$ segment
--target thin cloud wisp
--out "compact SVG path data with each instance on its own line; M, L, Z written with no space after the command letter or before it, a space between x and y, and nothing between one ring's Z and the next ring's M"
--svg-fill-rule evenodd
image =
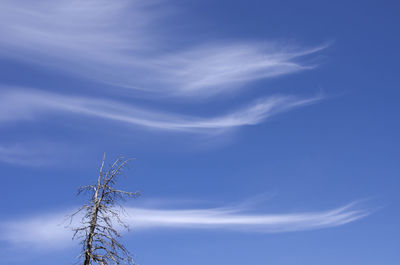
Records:
M95 117L131 125L161 130L182 131L200 133L206 133L237 128L242 126L259 124L271 116L318 101L321 97L305 98L300 98L289 96L272 96L265 99L256 101L252 105L234 110L226 114L214 117L204 118L182 115L150 110L121 103L116 101L90 98L84 97L75 97L43 92L21 91L2 93L0 104L0 121L6 122L12 120L31 120L41 116L45 116L54 115L58 112L63 113Z
M272 233L302 231L326 228L344 225L363 218L369 215L370 211L356 207L356 203L351 203L342 207L326 211L289 213L285 214L269 214L263 213L251 214L241 207L236 207L201 209L165 209L143 208L125 208L126 212L122 217L124 222L134 228L134 232L156 229L198 229L229 230L245 232L262 233ZM47 214L25 219L0 223L0 240L19 246L30 246L34 248L41 248L50 246L65 247L71 245L72 231L65 226L65 214L59 213L55 214ZM78 221L75 219L71 226L76 225Z

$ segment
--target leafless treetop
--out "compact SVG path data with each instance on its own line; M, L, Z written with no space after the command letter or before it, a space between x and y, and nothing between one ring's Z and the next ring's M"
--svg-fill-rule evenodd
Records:
M99 175L96 184L85 186L81 186L78 191L78 194L84 193L89 195L89 202L85 204L76 212L71 217L78 215L82 215L81 226L74 228L74 238L81 238L82 250L81 256L83 260L83 265L102 264L100 265L121 264L135 264L131 254L123 244L119 242L121 236L118 228L123 228L128 229L128 227L121 219L121 212L123 209L120 203L128 198L135 198L139 196L140 192L131 192L120 190L115 188L116 181L123 172L124 169L132 159L124 159L120 157L106 169L105 166L105 154L101 164Z

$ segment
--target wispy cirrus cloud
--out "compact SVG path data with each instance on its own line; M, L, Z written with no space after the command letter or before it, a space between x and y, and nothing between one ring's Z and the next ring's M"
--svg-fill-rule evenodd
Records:
M259 124L274 115L302 106L313 103L321 99L319 96L310 98L300 98L288 96L273 96L257 101L250 105L242 108L236 109L223 115L212 117L203 117L187 116L159 111L150 110L132 105L110 100L89 98L87 97L76 97L30 90L15 90L2 93L0 100L0 122L24 120L33 120L44 116L55 115L58 113L64 113L104 119L130 125L144 127L161 130L180 131L199 133L219 132L225 130L237 128L242 126Z
M273 43L253 41L199 40L192 44L180 45L171 45L169 35L174 35L168 24L159 22L169 14L170 6L166 2L151 0L146 2L135 0L131 1L121 0L108 1L102 0L62 0L58 1L40 0L33 2L26 0L15 1L5 0L0 2L0 44L2 56L9 56L70 71L100 81L154 95L205 97L242 88L251 81L285 75L313 68L316 65L307 65L301 62L302 56L313 54L327 46L323 45L309 49L301 47L291 47L278 42Z
M239 207L232 207L209 209L169 210L130 208L127 209L128 216L127 221L138 229L167 228L217 229L224 229L253 232L266 233L288 232L309 230L339 226L349 223L369 215L368 211L355 207L356 203L349 204L332 210L316 212L306 212L282 214L249 214L245 213L246 209Z
M11 164L31 166L40 166L51 163L52 159L56 150L53 146L48 145L42 142L43 143L28 143L20 144L22 143L14 144L0 145L0 162Z
M0 147L0 163L4 163L16 166L23 166L36 167L53 166L60 167L64 166L64 162L67 156L70 162L73 163L80 160L79 154L85 151L85 149L70 142L69 143L47 139L38 139L35 137L30 137L28 134L24 139L18 140L12 140L6 141L1 138ZM75 154L72 157L71 153Z
M297 61L299 57L312 54L326 47L324 46L317 47L310 49L299 49L279 48L278 44L266 44L247 42L249 43L230 43L200 46L192 49L163 57L158 64L164 66L159 70L163 77L160 81L170 84L175 88L174 94L200 96L205 95L210 96L218 94L221 92L230 92L252 81L262 79L276 77L310 69L314 69L315 65L304 65Z
M356 221L369 215L370 211L358 208L355 202L344 206L326 211L304 212L278 214L256 213L246 213L247 208L239 207L231 207L200 209L167 209L145 208L127 208L123 220L136 231L146 231L150 229L201 229L224 230L259 233L272 233L301 231L319 229L339 226ZM65 213L53 213L19 220L3 221L0 225L0 240L19 246L27 246L40 248L52 246L61 248L70 245L72 234L70 230L65 227ZM76 218L72 226L78 225Z

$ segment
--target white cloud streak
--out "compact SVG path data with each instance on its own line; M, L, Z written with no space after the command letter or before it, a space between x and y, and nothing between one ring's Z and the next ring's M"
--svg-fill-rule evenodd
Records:
M352 222L368 215L367 211L354 208L354 203L336 209L320 212L310 212L287 214L246 214L242 208L224 208L191 210L172 210L142 209L128 208L127 211L130 217L126 219L137 229L164 228L190 228L225 229L266 233L298 231L324 228L337 226Z
M221 131L236 128L242 126L258 124L273 115L315 102L321 98L318 97L303 99L287 96L274 96L259 100L249 106L235 110L227 114L214 117L204 118L174 114L163 112L151 111L143 108L125 104L116 101L90 98L84 97L75 97L29 90L23 91L9 91L1 94L0 103L0 122L24 120L33 120L39 117L53 115L60 113L74 114L82 116L101 118L126 124L162 130L181 131L200 133L205 133Z
M170 8L166 2L151 0L145 2L136 0L129 1L123 0L108 1L104 0L60 0L56 1L44 0L31 1L27 0L5 0L0 2L0 46L2 55L47 65L69 71L104 82L138 91L159 95L174 96L188 96L194 98L208 97L224 92L230 92L234 89L243 88L251 81L294 73L315 67L298 62L302 56L313 54L326 46L321 46L310 49L290 47L281 43L263 43L252 41L220 41L200 40L195 43L179 47L171 44L169 40L177 37L165 37L174 34L167 22L159 23Z
M42 167L43 166L55 166L59 167L65 165L61 162L66 160L65 159L67 155L69 160L71 162L79 161L78 154L82 152L83 148L78 145L75 145L71 143L64 143L59 141L39 140L34 138L29 140L30 137L25 137L24 140L17 141L12 143L3 139L0 143L0 162L18 166ZM69 155L73 150L74 156Z
M303 212L283 214L248 214L243 207L236 207L201 209L178 209L174 210L168 209L136 208L126 208L126 215L123 220L134 229L132 231L137 231L153 229L208 229L263 233L272 233L298 231L312 230L339 226L353 222L369 215L369 211L357 208L355 203L349 204L332 210L315 212ZM58 213L0 223L0 239L9 243L21 246L29 246L39 248L48 248L51 246L64 247L70 245L72 232L63 225L65 218L64 214ZM75 219L73 226L78 224Z
M47 164L51 162L55 152L57 148L52 148L47 144L42 142L34 144L30 143L26 144L0 145L0 161L5 163L21 165L32 166L41 166ZM58 148L58 153L60 150Z

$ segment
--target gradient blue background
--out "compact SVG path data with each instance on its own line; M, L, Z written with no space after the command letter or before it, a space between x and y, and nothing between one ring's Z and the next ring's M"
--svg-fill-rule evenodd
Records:
M222 205L243 200L259 194L273 194L272 198L265 201L259 208L272 212L279 212L333 208L358 199L366 199L364 206L374 209L373 214L357 222L329 229L288 233L266 234L211 230L170 229L132 233L125 237L126 243L136 256L137 263L144 265L230 264L273 265L400 265L399 159L400 155L399 89L400 5L397 1L173 1L172 5L181 6L185 11L170 19L176 26L175 32L187 37L196 32L217 38L256 38L260 40L276 39L309 45L330 43L318 56L319 68L278 78L254 82L250 91L244 96L249 98L268 93L313 93L322 91L326 98L318 103L275 116L263 124L241 128L227 135L214 138L130 128L94 120L87 124L87 120L65 116L54 117L36 122L0 124L1 143L16 142L22 139L49 139L76 148L73 152L55 155L60 161L51 166L40 167L1 163L2 188L0 202L1 218L6 220L71 207L82 203L84 198L75 196L77 186L91 182L96 176L102 154L105 150L110 159L122 154L136 158L128 174L120 183L129 190L142 190L144 198L171 199L195 204L192 200L201 201L201 205ZM67 92L81 89L88 94L104 95L96 90L103 85L60 71L4 57L0 59L0 81L2 85L28 86ZM2 241L1 245L2 264L72 264L78 249L67 249L50 253L16 249ZM217 99L209 104L188 106L181 102L165 103L165 107L174 110L190 110L206 115L226 103L226 99Z

